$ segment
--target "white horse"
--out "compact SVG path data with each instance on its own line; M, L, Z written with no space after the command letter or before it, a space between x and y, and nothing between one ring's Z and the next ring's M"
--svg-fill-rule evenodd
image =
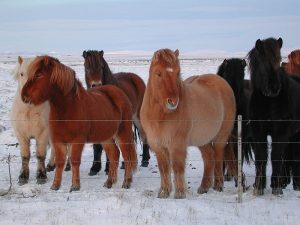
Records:
M27 69L29 65L34 58L23 58L19 56L15 70L13 71L14 77L18 82L18 87L11 110L10 116L15 134L19 142L22 161L22 166L19 177L19 184L21 185L27 183L29 178L30 143L30 139L34 138L36 141L36 156L38 161L36 179L37 177L37 183L42 184L46 182L47 178L45 164L47 146L50 140L49 136L50 134L48 123L50 108L48 101L40 105L36 106L24 103L21 98L21 91L28 78L27 73ZM54 168L54 158L53 151L51 151L51 155L48 166Z

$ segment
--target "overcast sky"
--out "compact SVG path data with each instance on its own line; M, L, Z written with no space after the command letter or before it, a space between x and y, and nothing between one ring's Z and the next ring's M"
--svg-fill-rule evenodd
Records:
M282 37L284 42L284 49L288 51L300 47L300 0L294 0L179 0L48 0L0 0L0 52L41 52L45 53L53 51L61 53L80 53L87 49L102 49L107 52L112 51L152 51L166 47L174 49L179 48L181 52L214 51L237 52L248 52L258 38L277 37Z

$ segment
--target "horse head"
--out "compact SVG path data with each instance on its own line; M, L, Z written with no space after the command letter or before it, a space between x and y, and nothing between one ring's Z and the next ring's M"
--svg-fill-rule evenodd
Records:
M295 65L300 66L300 49L296 50L295 50L291 52L288 56L289 62Z
M104 53L103 51L104 50L100 51L88 50L90 51L83 51L84 64L85 70L85 79L87 87L88 88L99 86L105 84L106 63L103 57Z
M264 96L269 97L273 97L277 96L280 92L282 87L282 77L280 76L280 72L281 52L280 52L283 42L281 38L277 39L271 38L262 40L258 39L256 42L255 46L248 54L249 65L251 77L251 81L254 90L259 90Z
M219 66L217 74L219 75L227 81L232 88L236 97L240 96L243 90L245 73L246 61L243 59L236 58L232 58L230 59L224 59L223 63Z
M34 58L24 58L20 56L18 56L18 60L17 64L12 73L14 77L18 82L18 87L20 91L25 84L28 79L28 68L29 64L33 61Z
M151 92L157 102L159 102L162 108L169 112L176 110L180 102L181 86L180 66L178 57L179 51L173 51L169 49L162 49L155 52L152 59L150 67L150 71L149 82L151 88Z
M70 92L70 91L74 85L75 79L75 72L70 68L60 63L58 59L48 56L38 56L29 64L28 71L28 79L21 91L22 100L26 103L32 103L36 105L40 104L48 100L52 97L53 93L59 92L65 95Z

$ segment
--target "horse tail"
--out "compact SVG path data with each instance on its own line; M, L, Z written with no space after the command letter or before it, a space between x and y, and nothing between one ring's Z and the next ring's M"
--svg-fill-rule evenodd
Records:
M229 176L235 177L238 175L237 160L234 151L234 150L233 146L234 142L232 134L229 138L229 140L228 144L226 144L224 151L224 159L225 167L227 168L227 172Z
M117 136L119 144L123 157L125 161L125 170L127 165L129 170L132 171L136 170L137 166L137 160L136 149L134 141L134 135L132 129L132 105L129 99L125 93L119 88L115 86L111 85L106 85L107 89L106 93L114 104L119 110L121 114L121 120Z

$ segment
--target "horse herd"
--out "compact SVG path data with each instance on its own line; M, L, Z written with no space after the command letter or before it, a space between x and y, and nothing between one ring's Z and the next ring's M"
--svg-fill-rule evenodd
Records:
M74 70L63 64L57 59L46 55L29 58L19 57L14 73L19 83L11 113L12 124L19 143L22 161L22 167L19 177L19 185L27 183L29 178L30 138L36 138L37 171L36 178L40 185L47 181L47 171L56 170L51 189L58 190L61 185L62 175L66 161L70 161L72 173L72 183L70 191L76 191L80 189L79 169L84 143L93 143L94 159L89 175L96 175L101 169L101 156L103 148L107 156L106 171L108 176L104 186L110 188L116 183L120 152L124 160L124 173L123 188L130 188L133 178L133 173L137 166L137 158L135 144L138 133L143 143L143 152L141 166L147 167L150 159L149 148L155 153L161 177L161 186L158 194L158 198L167 198L172 191L171 170L174 174L175 198L186 198L186 190L184 174L188 146L196 146L200 149L204 163L204 171L198 193L206 193L211 187L218 191L223 191L224 175L226 169L229 176L237 176L237 163L236 159L237 149L236 115L243 115L243 157L248 163L252 158L252 151L255 157L256 176L254 186L254 195L263 195L266 187L266 170L269 143L266 138L269 134L272 138L271 160L272 164L271 189L274 195L283 195L283 190L292 180L294 190L300 191L300 152L298 148L300 137L300 78L290 74L299 72L300 64L300 51L293 51L289 56L289 62L281 66L281 55L282 39L269 38L262 40L258 39L247 57L252 82L244 80L246 63L244 59L225 59L219 68L217 74L208 74L190 77L182 81L180 70L179 50L161 49L155 52L151 61L147 86L138 75L131 73L112 73L104 57L104 51L83 51L85 74L86 90L76 76ZM51 146L51 155L48 165L45 167L46 151L49 142Z

